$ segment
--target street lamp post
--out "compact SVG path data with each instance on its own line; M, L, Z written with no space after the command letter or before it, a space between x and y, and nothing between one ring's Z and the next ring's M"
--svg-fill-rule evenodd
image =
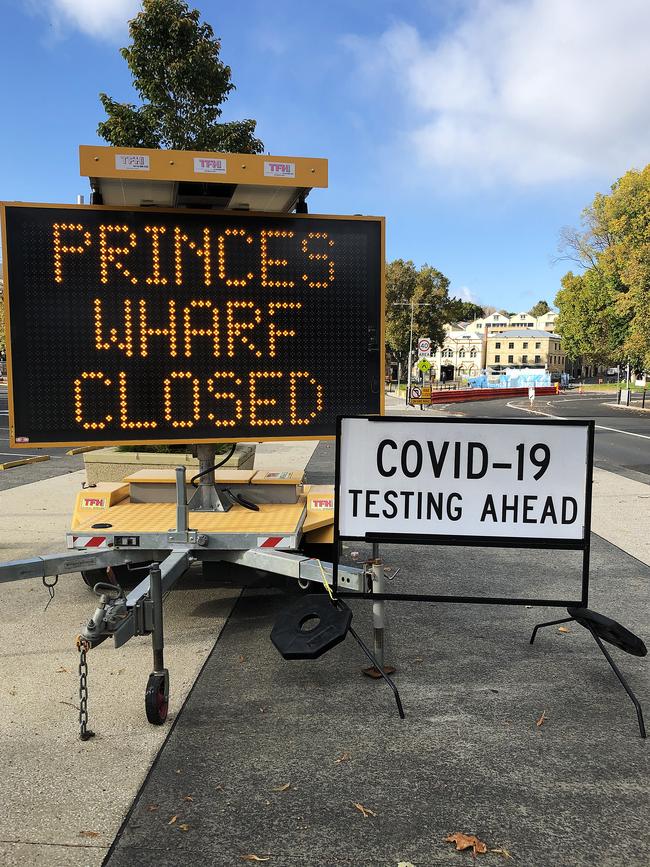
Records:
M408 361L407 385L406 392L405 403L408 404L411 386L412 366L413 333L414 321L414 308L422 306L434 306L430 303L426 302L421 302L417 303L411 300L411 301L394 302L392 306L405 306L410 305L411 309L410 326L410 335Z

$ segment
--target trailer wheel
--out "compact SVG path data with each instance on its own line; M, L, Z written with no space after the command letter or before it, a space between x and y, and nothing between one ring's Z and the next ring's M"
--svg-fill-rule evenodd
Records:
M154 725L162 725L167 719L169 699L169 689L168 678L162 675L152 673L149 677L145 693L145 709L148 722Z

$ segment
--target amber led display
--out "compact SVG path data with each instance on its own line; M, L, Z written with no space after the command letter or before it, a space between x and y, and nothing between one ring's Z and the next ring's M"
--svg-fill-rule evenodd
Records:
M5 209L12 399L12 440L18 444L80 444L96 442L188 442L333 436L337 416L380 412L382 279L382 221L377 218L343 218L179 212L7 205Z

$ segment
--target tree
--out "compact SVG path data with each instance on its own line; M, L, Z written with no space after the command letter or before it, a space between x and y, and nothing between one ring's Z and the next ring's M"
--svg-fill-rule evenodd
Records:
M485 312L483 307L473 302L466 301L453 297L448 301L446 314L449 322L470 322L485 316Z
M222 113L221 107L235 87L231 80L231 69L219 59L221 44L210 25L199 21L200 13L196 10L190 10L184 0L143 0L142 11L128 23L132 44L120 50L133 76L133 85L143 102L140 106L118 102L103 92L99 97L109 118L98 125L98 134L113 146L183 149L246 153L261 153L264 144L254 136L256 122L250 119L222 123L218 121Z
M547 301L543 299L539 301L528 311L530 315L536 318L542 316L551 311L551 308Z
M570 271L563 279L563 287L556 299L560 313L558 332L580 312L580 326L589 332L593 325L592 319L605 323L615 331L606 344L613 353L605 361L629 359L638 370L650 369L650 164L640 171L630 170L612 186L610 195L597 194L591 205L583 211L581 230L564 229L561 236L563 255L583 267L586 284L578 284ZM568 287L577 292L582 305L572 302ZM600 353L600 347L594 347L593 352Z
M557 331L563 337L563 347L570 359L582 358L587 364L606 364L623 357L623 349L627 328L626 318L617 313L615 300L616 292L598 269L589 269L582 275L574 275L571 271L562 278L562 288L555 299L560 311L556 325Z
M413 341L420 337L429 337L434 348L442 343L444 336L443 325L448 321L447 312L449 300L448 293L449 279L439 271L426 263L418 270L412 261L397 260L386 264L386 324L385 333L387 345L403 363L407 364L411 331L411 317L413 313Z

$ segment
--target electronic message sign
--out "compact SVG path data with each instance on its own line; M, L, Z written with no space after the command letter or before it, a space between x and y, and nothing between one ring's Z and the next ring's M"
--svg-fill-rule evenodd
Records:
M337 415L382 412L384 218L262 214L79 206L6 204L3 209L3 236L8 310L11 437L14 445L225 441L332 437Z

